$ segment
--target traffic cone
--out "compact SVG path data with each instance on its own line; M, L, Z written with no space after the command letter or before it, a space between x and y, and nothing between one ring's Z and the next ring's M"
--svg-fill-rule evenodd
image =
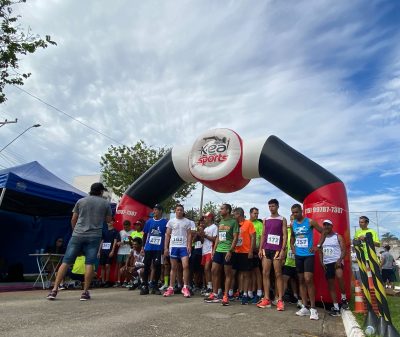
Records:
M373 282L371 269L367 266L367 271L368 281L368 285L370 290L373 289L374 289L374 284Z
M357 313L366 313L366 307L364 306L363 295L361 288L360 283L357 279L355 282L355 295L354 297L355 301L355 305L354 312Z

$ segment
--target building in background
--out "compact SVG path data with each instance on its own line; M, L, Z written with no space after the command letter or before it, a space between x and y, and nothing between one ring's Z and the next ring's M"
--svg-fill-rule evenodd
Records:
M89 193L91 185L96 182L102 182L104 185L108 190L108 192L104 192L103 198L104 197L109 201L114 203L118 203L119 202L119 198L113 193L112 189L105 184L104 184L101 173L96 175L87 175L77 176L73 178L73 180L72 185L77 188L84 192Z

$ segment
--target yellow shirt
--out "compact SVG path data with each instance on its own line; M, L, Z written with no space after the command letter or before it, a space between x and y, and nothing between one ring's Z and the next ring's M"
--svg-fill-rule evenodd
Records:
M376 243L380 244L380 242L376 231L372 229L358 229L355 234L355 237L353 238L357 239L360 237L365 237L367 233L371 233L372 235L373 242ZM362 242L362 248L364 252L365 258L368 262L369 260L369 259L365 242Z
M138 237L142 239L143 239L144 232L133 231L131 234L132 239L133 238Z

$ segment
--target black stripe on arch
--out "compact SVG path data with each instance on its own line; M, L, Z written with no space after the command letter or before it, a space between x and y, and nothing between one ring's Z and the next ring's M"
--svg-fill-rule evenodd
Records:
M280 189L284 192L300 202L303 202L308 195L317 189L330 183L340 182L340 179L316 163L292 148L275 136L270 136L265 143L262 149L259 161L259 172L262 177Z
M125 194L126 194L137 201L152 208L155 204L163 201L173 194L185 183L178 174L174 166L172 158L172 153L170 150L148 170L143 174L126 190Z

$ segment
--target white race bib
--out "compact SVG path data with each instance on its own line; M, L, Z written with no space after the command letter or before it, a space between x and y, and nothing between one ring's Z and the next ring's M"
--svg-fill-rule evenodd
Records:
M288 258L291 259L295 259L295 255L293 253L291 249L289 249L288 252Z
M278 235L269 234L267 237L267 243L270 244L275 245L279 245L280 241L280 236Z
M102 249L107 250L111 249L111 243L103 243L102 245Z
M308 248L308 239L307 237L304 237L300 238L296 238L296 242L295 245L300 248Z
M331 247L324 247L323 250L323 255L327 257L329 256L333 256L334 254L334 249Z
M236 245L238 247L242 246L243 240L241 237L239 237Z
M226 232L219 232L219 241L226 241Z
M203 246L201 241L196 241L195 244L195 249L199 249L203 247L201 246Z
M183 245L184 240L183 236L172 236L171 239L171 246L174 247L178 247Z
M150 244L155 245L161 245L162 238L158 236L150 236L149 241Z

